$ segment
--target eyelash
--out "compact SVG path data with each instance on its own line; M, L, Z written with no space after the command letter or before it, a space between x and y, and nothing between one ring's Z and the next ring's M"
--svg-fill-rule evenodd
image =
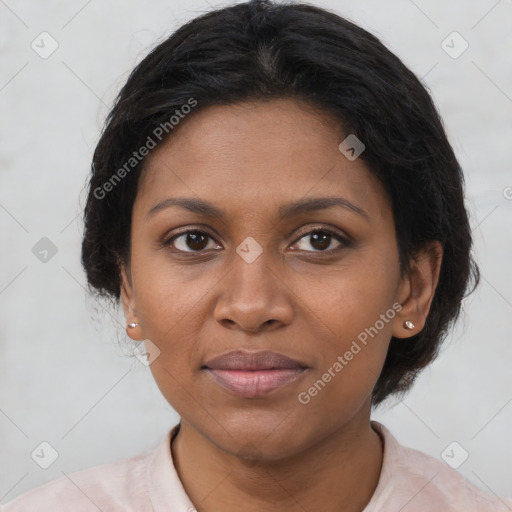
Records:
M307 231L301 233L300 235L292 245L294 245L302 239L315 233L323 233L329 235L341 244L341 245L333 249L326 250L304 251L304 252L309 253L327 255L331 255L351 246L351 242L347 237L343 236L336 232L327 228L321 227L315 227ZM189 229L175 234L163 241L162 245L169 248L175 240L182 236L190 234L196 234L205 235L209 238L217 243L214 237L212 236L206 231L198 229ZM183 251L172 247L172 250L181 254L194 255L200 255L206 252L205 250L195 251ZM297 252L301 252L300 248Z

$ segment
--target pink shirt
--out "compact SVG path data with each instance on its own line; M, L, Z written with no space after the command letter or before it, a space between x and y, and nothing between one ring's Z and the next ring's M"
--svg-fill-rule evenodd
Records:
M183 487L173 464L170 442L178 430L179 424L171 429L153 451L133 457L75 472L35 488L15 498L0 508L2 512L195 512L194 507ZM379 433L384 443L383 465L378 485L372 498L363 512L512 512L512 498L501 498L483 492L442 461L415 450L401 446L387 429L379 423L372 421L372 427Z

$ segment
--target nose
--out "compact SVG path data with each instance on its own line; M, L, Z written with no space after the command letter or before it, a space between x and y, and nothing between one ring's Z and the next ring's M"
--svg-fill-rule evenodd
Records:
M252 333L277 329L291 323L294 310L292 302L293 295L284 281L270 265L264 251L255 261L248 263L236 254L228 272L218 284L218 295L214 310L214 318L226 328L237 329Z

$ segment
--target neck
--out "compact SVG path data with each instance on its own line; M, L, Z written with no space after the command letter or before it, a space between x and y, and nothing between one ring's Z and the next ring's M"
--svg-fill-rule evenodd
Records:
M172 444L173 461L184 488L198 512L239 511L241 507L248 512L265 510L269 512L286 510L291 512L309 510L359 512L366 506L374 492L380 475L383 451L379 435L370 427L369 410L365 420L356 418L348 424L334 431L327 437L298 453L278 460L246 460L222 450L190 425L182 420L180 430Z

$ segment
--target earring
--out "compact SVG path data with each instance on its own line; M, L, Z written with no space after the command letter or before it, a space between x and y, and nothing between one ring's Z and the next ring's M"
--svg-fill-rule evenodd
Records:
M411 330L415 328L415 326L413 322L409 320L406 320L403 325L404 325L404 328L409 329Z
M129 323L128 326L130 328L134 328L140 324L138 323Z

